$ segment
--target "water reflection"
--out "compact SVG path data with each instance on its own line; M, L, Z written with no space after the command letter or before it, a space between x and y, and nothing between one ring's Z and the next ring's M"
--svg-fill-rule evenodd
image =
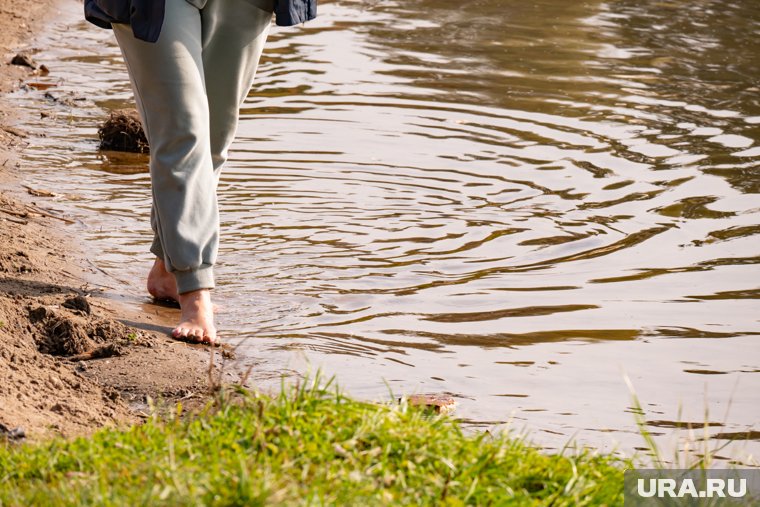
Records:
M548 448L561 446L572 436L607 450L620 441L627 450L640 444L623 375L631 377L653 426L671 428L679 421L702 421L705 399L721 416L731 399L731 411L719 429L725 436L745 432L760 419L756 393L760 385L757 266L759 129L757 8L753 2L502 2L344 1L320 3L320 18L298 29L274 29L220 187L223 227L218 294L225 308L219 319L223 334L240 345L260 385L274 384L280 371L305 372L308 362L338 375L339 383L357 396L382 399L389 392L445 391L461 398L459 414L476 425L511 420ZM110 35L80 23L51 33L52 51L38 56L61 82L54 93L78 92L92 102L67 109L55 102L45 106L58 113L58 122L38 124L46 133L27 154L33 177L69 194L100 270L129 286L134 301L144 301L141 284L150 239L148 183L144 158L95 153L94 130L105 109L123 106L130 98L126 77ZM17 98L36 107L40 92L30 91Z

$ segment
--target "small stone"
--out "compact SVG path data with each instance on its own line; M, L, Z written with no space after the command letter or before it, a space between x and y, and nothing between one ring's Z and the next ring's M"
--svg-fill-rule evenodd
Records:
M7 437L11 440L18 440L22 439L26 437L25 432L25 431L22 427L18 427L11 430L7 433Z
M455 411L456 406L456 402L454 398L447 394L436 394L419 394L410 396L406 399L408 404L414 406L420 406L439 414L449 414Z
M52 387L59 390L64 388L63 384L60 379L56 376L51 374L49 377L49 382Z
M32 69L37 69L38 65L34 61L28 54L24 53L19 53L15 55L11 61L11 64L16 65L29 67Z
M22 427L18 427L11 429L0 422L0 437L4 437L8 440L20 440L26 437L25 431Z

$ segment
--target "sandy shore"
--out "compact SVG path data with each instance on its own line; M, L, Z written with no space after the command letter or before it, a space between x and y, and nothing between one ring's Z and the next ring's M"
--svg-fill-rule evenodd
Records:
M131 424L144 417L148 400L203 400L209 390L209 349L170 340L162 327L146 316L119 306L111 300L99 296L86 281L86 256L64 219L46 211L46 201L55 198L20 184L24 169L21 155L28 138L24 128L25 112L15 110L5 96L44 70L10 64L18 51L26 51L33 59L35 35L55 20L57 5L78 0L0 0L0 179L0 408L0 437L19 427L28 438L35 439L58 434L67 436L83 434L104 426Z

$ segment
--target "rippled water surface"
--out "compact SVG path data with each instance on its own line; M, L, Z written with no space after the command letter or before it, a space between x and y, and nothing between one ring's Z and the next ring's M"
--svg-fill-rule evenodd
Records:
M557 449L572 438L607 450L617 446L629 451L641 445L624 376L628 375L643 405L652 432L672 440L678 423L711 423L712 447L749 429L760 430L760 243L760 7L755 0L682 2L545 0L536 2L423 0L410 1L321 1L319 19L297 28L274 27L219 189L223 226L216 297L224 306L218 317L222 335L238 344L259 385L274 385L282 372L301 373L319 366L354 396L383 400L393 393L449 392L459 399L458 416L485 427L507 421L547 448ZM52 72L38 82L56 87L19 93L18 101L54 116L40 119L27 158L29 182L65 195L50 205L79 218L71 233L81 235L112 292L125 291L134 304L146 303L141 283L150 260L149 183L145 157L98 154L95 128L108 109L131 104L127 76L111 34L77 20L79 6L73 3L42 45L53 47L36 55ZM736 442L718 454L752 461L760 444Z

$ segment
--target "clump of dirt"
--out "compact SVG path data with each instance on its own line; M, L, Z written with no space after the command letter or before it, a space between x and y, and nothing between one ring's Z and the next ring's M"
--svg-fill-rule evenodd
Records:
M38 306L29 308L29 320L36 325L38 331L35 335L35 341L40 352L51 355L92 359L124 354L123 345L136 345L151 346L152 338L141 331L134 330L117 321L91 317L91 307L84 296L79 295L65 300L60 306Z
M77 296L67 299L62 303L62 306L82 313L81 314L87 315L91 314L92 310L87 298L81 295L77 295Z
M44 331L37 336L37 347L40 352L52 355L69 356L84 353L94 349L94 343L88 338L83 321L75 316L63 315L52 310L48 312L44 307L39 307L30 312L30 318L42 317L39 321Z
M137 153L149 153L149 145L142 126L138 112L133 109L119 109L111 112L108 118L100 127L98 131L101 150L132 152Z

